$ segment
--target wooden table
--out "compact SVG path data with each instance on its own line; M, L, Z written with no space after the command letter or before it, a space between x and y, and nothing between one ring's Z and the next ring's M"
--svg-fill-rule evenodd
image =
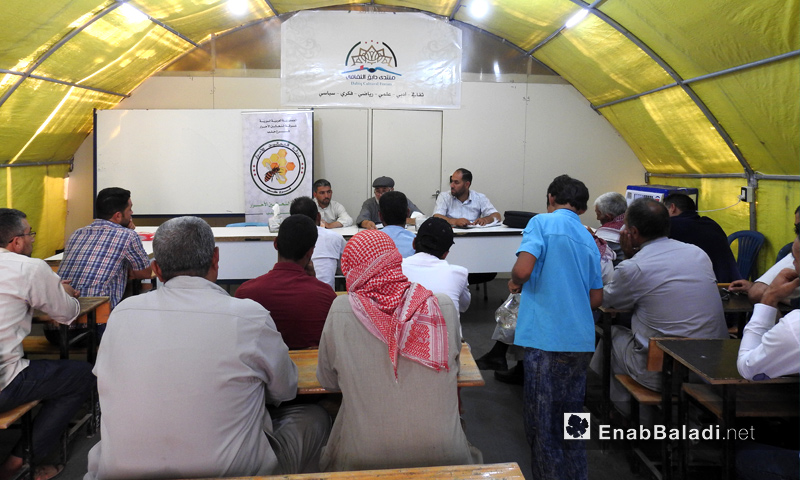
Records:
M235 281L255 278L269 271L277 261L277 253L272 243L278 234L270 231L268 227L212 227L216 245L219 249L220 255L219 281ZM464 266L471 273L498 272L510 272L516 259L515 254L521 243L522 230L501 225L487 228L454 229L455 239L447 259L450 264ZM364 229L356 226L332 229L347 239ZM56 254L44 260L52 267L58 268L64 254ZM137 226L136 232L142 234L153 234L158 228L153 226ZM153 253L152 241L143 241L144 249L152 259ZM408 226L407 230L416 233L415 226Z
M723 433L734 426L737 413L736 387L745 385L749 388L757 388L778 384L798 383L798 377L784 377L762 381L754 381L748 380L739 375L736 364L741 339L731 339L699 340L695 339L678 339L676 340L660 340L656 343L664 352L662 403L664 411L664 424L669 427L671 423L672 392L676 381L686 384L681 391L679 409L679 421L682 426L686 424L688 398L686 390L689 371L694 372L708 385L716 386L721 389L720 427ZM726 438L723 455L725 478L734 479L735 445L735 438ZM683 478L686 468L686 449L681 445L678 457L678 472ZM671 467L667 465L664 470Z
M366 480L370 479L393 480L403 480L407 479L416 480L521 480L525 479L517 462L492 464L445 466L375 470L297 474L254 477L235 477L229 480L332 480Z
M109 302L109 297L79 297L80 312L75 322L80 323L86 323L88 327L87 361L93 364L96 358L97 343L97 323L106 323L107 315L98 320L97 309ZM68 326L63 324L59 324L61 336L60 341L60 359L69 359L69 350L70 342L68 338ZM34 322L48 323L53 321L46 313L36 310L33 317Z
M289 355L298 367L298 395L330 393L322 387L318 381L316 376L318 357L318 349L306 349L304 350L290 350ZM485 383L472 355L470 347L467 343L463 343L460 358L460 371L457 379L459 387L483 386Z

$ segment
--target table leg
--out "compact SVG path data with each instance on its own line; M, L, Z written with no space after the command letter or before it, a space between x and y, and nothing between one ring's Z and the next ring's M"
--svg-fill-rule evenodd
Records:
M678 446L677 461L678 479L684 479L688 478L688 448L690 440L686 437L677 442ZM678 408L678 419L677 426L688 425L688 397L682 388L680 388ZM680 379L679 385L688 381L688 369L680 363L677 367L675 376Z
M724 478L733 480L735 477L735 438L726 435L729 429L735 427L736 409L736 403L735 386L726 384L722 386L722 397L723 395L721 426L722 434L727 436L724 440L723 463Z
M59 335L60 358L63 360L69 358L69 333L68 326L64 324L59 324L59 329L60 337Z
M602 407L605 424L610 424L610 419L611 406L610 395L611 371L611 327L613 314L605 312L601 314L602 329L603 351L602 380Z
M92 364L94 364L96 359L97 341L97 332L96 309L87 313L87 324L89 336L87 346L87 361Z
M87 324L89 333L89 337L87 347L87 361L92 364L96 362L97 342L97 331L96 310L92 310L87 317ZM90 437L95 435L99 430L100 412L97 391L96 387L92 389L90 397L91 407L91 419L88 428L88 433Z
M666 428L671 427L672 413L672 401L673 379L674 359L669 355L664 355L662 366L662 413L663 423ZM672 459L671 450L668 439L665 439L662 444L662 479L669 480L672 478Z

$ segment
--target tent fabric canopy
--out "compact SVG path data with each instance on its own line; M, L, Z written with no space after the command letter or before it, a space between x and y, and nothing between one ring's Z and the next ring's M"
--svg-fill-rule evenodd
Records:
M69 161L92 128L93 109L111 109L146 79L180 57L205 47L210 39L233 30L285 18L298 11L323 8L386 9L420 11L497 36L569 81L618 130L651 175L734 175L742 186L773 176L799 176L800 151L800 0L720 1L599 0L590 4L577 0L486 0L489 14L475 19L465 0L378 0L367 4L338 0L55 0L48 2L9 1L3 3L4 34L0 43L0 165L57 164ZM18 196L35 196L38 203L63 203L63 195L49 184L52 174L38 169L41 186L21 192L10 174L0 176L6 206L15 206ZM575 26L564 28L566 21L583 8L589 15ZM791 194L779 207L798 203ZM747 222L736 222L739 229L748 228Z

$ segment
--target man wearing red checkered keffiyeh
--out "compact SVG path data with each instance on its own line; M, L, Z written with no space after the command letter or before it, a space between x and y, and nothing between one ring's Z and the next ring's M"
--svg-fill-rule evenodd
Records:
M396 377L398 354L437 371L447 370L448 349L447 328L436 298L431 292L418 284L409 282L402 272L402 257L390 237L380 231L365 230L352 237L347 243L341 261L341 268L346 277L350 303L356 316L369 332L386 344Z

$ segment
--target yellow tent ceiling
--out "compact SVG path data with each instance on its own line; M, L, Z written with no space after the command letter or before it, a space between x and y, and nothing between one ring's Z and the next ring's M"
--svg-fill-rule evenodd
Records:
M212 37L237 28L285 18L296 11L329 7L418 10L498 36L568 80L620 132L651 175L737 176L743 185L756 179L796 181L800 166L800 0L609 0L587 3L577 0L377 0L367 4L334 0L152 0L111 1L91 0L6 0L0 9L4 29L0 44L0 164L32 165L25 168L8 168L0 178L0 204L19 204L32 190L37 201L64 195L47 179L63 177L67 164L92 128L92 110L112 108L144 80ZM479 1L487 3L489 15L474 19L468 7ZM581 9L588 9L588 16L574 27L564 28L565 22ZM24 178L23 187L10 181L12 177ZM55 214L41 210L41 219ZM784 221L782 212L775 220Z

